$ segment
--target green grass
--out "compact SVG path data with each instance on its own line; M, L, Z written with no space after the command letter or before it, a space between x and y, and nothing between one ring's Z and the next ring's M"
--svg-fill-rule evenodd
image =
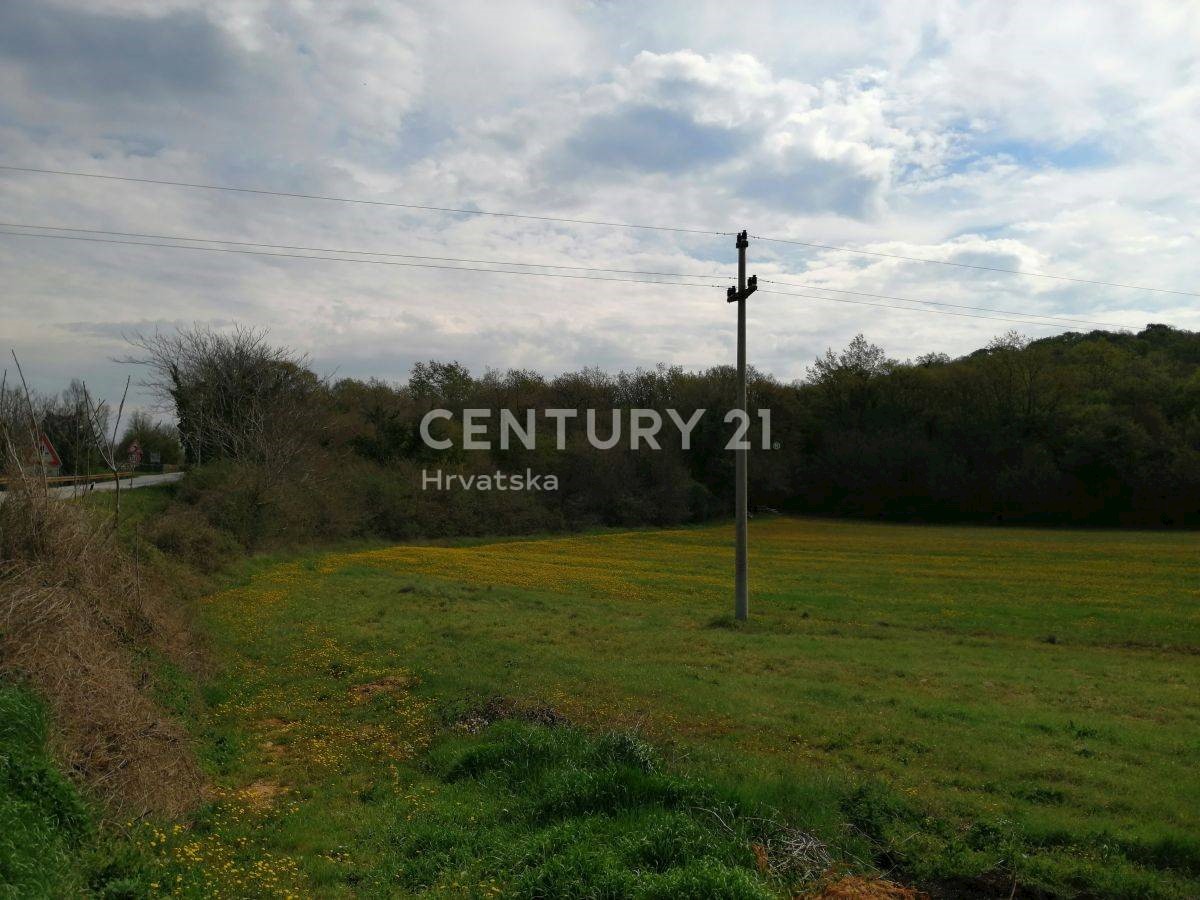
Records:
M719 817L705 812L710 806L724 811L729 820L744 826L709 787L663 772L652 748L626 734L593 738L569 727L550 728L509 722L489 728L480 739L447 741L433 754L427 768L439 777L437 805L395 832L394 851L383 864L390 881L410 890L489 887L524 896L690 897L769 898L774 893L753 874L752 830L725 830ZM451 798L462 798L459 807L446 803Z
M123 900L155 896L159 888L160 862L140 838L153 833L153 825L104 822L100 810L64 776L48 749L48 718L44 704L22 684L0 678L0 898L17 900L90 896Z
M1200 542L1194 534L927 527L770 518L752 523L752 622L731 621L731 528L717 527L355 550L248 561L231 586L203 603L223 674L209 682L195 730L218 791L194 822L135 826L129 846L140 879L193 896L297 895L346 896L755 896L816 883L798 872L764 878L752 851L797 828L822 840L837 871L878 872L952 896L1024 895L1182 898L1200 895L1200 603L1194 569Z
M132 539L135 526L143 526L168 508L175 496L178 486L175 482L131 489L123 488L120 493L121 512L120 523L120 531L123 538ZM115 491L93 491L82 495L82 502L89 507L111 516L115 508L116 496Z
M90 816L76 791L56 770L46 750L46 721L43 707L32 694L12 682L0 681L0 898L70 896L82 888L73 857L90 831Z

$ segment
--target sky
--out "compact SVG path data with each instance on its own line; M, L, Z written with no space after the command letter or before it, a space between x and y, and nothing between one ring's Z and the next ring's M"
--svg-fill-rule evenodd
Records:
M531 277L0 235L0 348L16 350L35 388L53 392L82 376L103 396L120 395L127 334L189 326L253 325L308 356L322 374L403 380L415 360L456 359L473 369L521 367L552 375L593 365L611 370L671 364L693 369L734 362L735 314L723 295L736 271L733 231L750 230L749 273L806 285L1084 319L1140 330L1151 321L1200 330L1198 297L1026 277L763 241L759 235L898 255L1200 292L1200 3L845 2L841 3L404 2L212 0L32 0L0 4L0 164L391 202L696 229L700 234L456 214L0 170L0 232L36 225L386 253L701 275L689 286ZM862 333L897 358L970 352L1011 327L1036 338L1061 329L768 294L748 300L750 362L784 380L800 378L817 355ZM856 294L825 295L895 305Z

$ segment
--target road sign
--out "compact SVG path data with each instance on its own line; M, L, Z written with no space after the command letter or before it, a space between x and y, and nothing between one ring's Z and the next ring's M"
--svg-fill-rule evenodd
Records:
M143 453L139 442L135 440L129 446L127 453L128 459L132 466L136 466L140 464L142 459Z
M42 433L39 436L39 444L38 451L40 454L42 463L49 468L57 468L61 466L61 461L52 443L46 434Z
M23 456L23 463L30 466L42 465L47 468L56 468L61 465L61 461L50 439L43 433L39 433L36 446L30 448Z

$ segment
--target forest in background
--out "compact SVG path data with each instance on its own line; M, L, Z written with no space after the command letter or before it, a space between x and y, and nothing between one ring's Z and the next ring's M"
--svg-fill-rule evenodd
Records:
M248 548L281 541L369 535L388 539L696 522L725 516L732 507L733 454L724 447L733 431L721 414L735 405L735 370L727 365L696 373L669 366L612 374L589 368L549 378L527 369L473 373L457 362L418 362L406 384L320 377L301 356L251 330L215 332L199 328L137 338L133 356L178 424L177 432L142 415L132 419L120 446L135 439L170 462L181 455L194 471L181 488L179 521L160 538L169 543L202 541L188 531L210 526ZM751 450L751 509L900 520L1140 527L1200 526L1200 334L1152 324L1139 333L1070 333L1031 342L1012 332L959 359L936 353L900 362L859 335L843 351L828 350L793 384L751 371L750 410L771 409L773 449ZM434 407L453 411L452 431L460 427L462 409L512 410L597 409L607 435L609 409L675 409L686 419L695 409L708 409L683 451L676 428L663 428L660 451L629 449L628 439L603 452L589 445L581 421L569 430L566 449L557 450L553 422L539 416L536 449L515 442L506 450L431 450L419 437L420 418ZM58 398L38 402L43 426L59 448L67 471L91 464L87 421L81 423L77 384ZM522 472L526 469L558 477L558 491L425 491L420 483L423 468L465 473Z

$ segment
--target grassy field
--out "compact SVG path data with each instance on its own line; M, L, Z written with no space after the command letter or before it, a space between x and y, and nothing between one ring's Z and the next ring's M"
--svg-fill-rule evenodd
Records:
M730 620L731 528L711 527L428 546L408 545L249 561L230 587L202 603L223 672L194 697L182 686L168 701L193 721L217 791L194 823L132 825L126 877L159 890L210 896L323 895L758 897L859 873L880 875L949 896L1200 897L1200 586L1196 535L905 526L777 518L752 522L752 623ZM824 845L796 851L798 828Z
M30 693L13 684L0 682L0 898L63 896L81 891L81 886L72 860L89 829L88 811L75 790L56 769L46 747L46 710Z

